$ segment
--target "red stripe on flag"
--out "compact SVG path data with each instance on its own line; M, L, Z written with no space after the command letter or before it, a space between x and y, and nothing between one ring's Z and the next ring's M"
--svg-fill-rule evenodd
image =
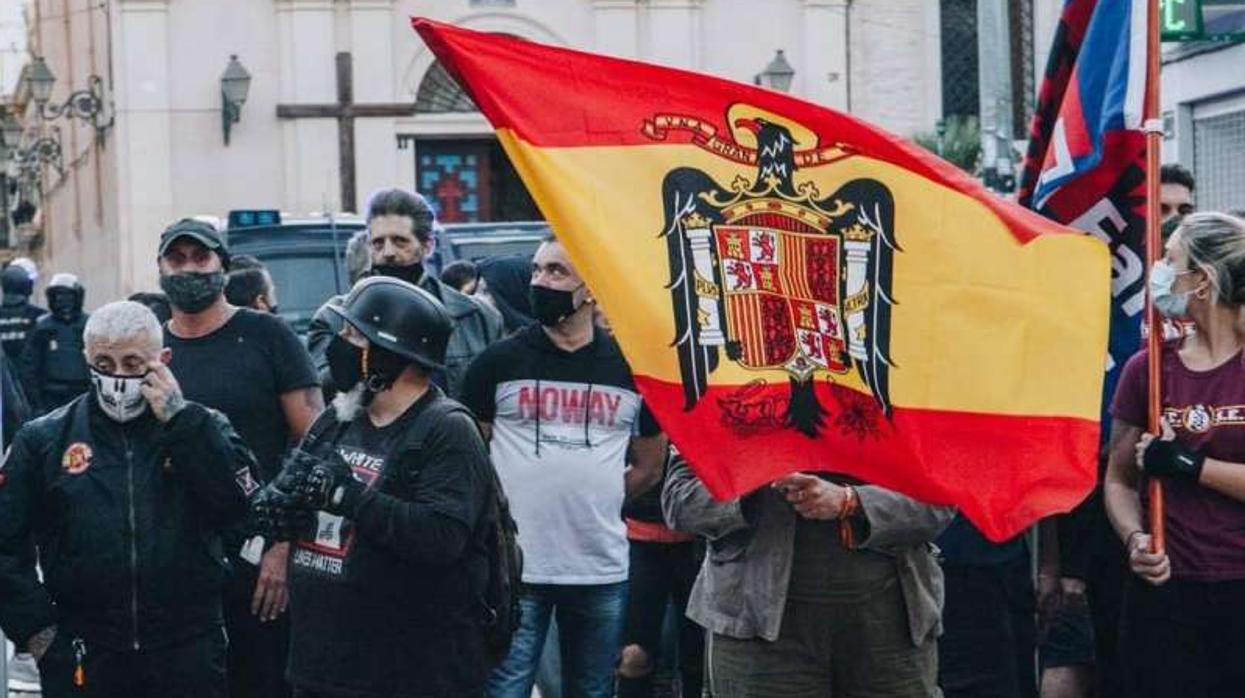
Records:
M721 139L731 141L731 124L725 123L728 108L743 102L793 119L818 134L820 148L841 144L857 153L895 165L974 198L992 210L1022 243L1035 238L1037 231L1060 232L1050 221L988 192L977 180L921 147L856 118L777 92L694 72L545 45L504 35L473 31L414 16L411 24L457 82L468 92L495 129L508 129L533 146L560 147L685 144L693 141L693 131L669 129L661 140L645 134L645 123L660 114L686 114L709 124Z
M790 429L730 426L732 403L742 393L741 386L712 386L693 411L684 413L682 386L637 374L636 383L651 409L679 449L714 455L691 464L715 498L728 499L748 493L794 471L824 471L841 473L933 503L961 502L961 509L991 539L999 541L1015 536L1047 514L1070 510L1086 498L1096 477L1099 425L1095 421L1066 418L999 415L895 407L891 422L879 421L876 433L868 430L870 397L844 388L832 392L829 382L817 382L817 399L828 411L822 435L815 440ZM787 385L751 386L746 397L753 409L745 417L760 421L788 393ZM732 444L731 450L708 448L705 444ZM1009 480L997 476L1003 469L1015 476ZM838 455L824 461L812 460L829 453Z

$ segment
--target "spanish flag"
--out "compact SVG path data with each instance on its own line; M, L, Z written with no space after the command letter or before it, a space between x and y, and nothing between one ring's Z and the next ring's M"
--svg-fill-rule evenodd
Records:
M649 407L712 493L719 498L737 497L794 471L830 471L884 486L932 503L957 505L991 539L1007 539L1042 517L1070 509L1085 497L1095 480L1110 293L1110 261L1104 245L996 197L960 171L910 143L858 119L775 92L704 75L581 52L414 19L416 31L489 119L507 153L610 321Z

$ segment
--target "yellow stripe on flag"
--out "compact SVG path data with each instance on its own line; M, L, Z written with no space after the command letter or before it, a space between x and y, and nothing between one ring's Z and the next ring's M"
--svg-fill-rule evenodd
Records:
M1103 363L1085 361L1085 348L1103 346L1109 309L1108 249L1087 235L1047 235L1021 246L995 214L977 200L885 162L857 155L826 166L800 168L795 174L796 185L811 181L823 197L854 178L879 179L895 196L894 308L891 321L892 397L895 406L1011 415L1062 416L1098 420ZM667 251L658 222L664 220L660 177L679 166L701 169L728 190L740 167L692 145L542 148L529 145L504 128L497 135L583 276L594 279L593 290L625 347L634 372L677 383L680 379L676 353L669 347L674 336ZM785 384L786 371L751 371L730 360L721 362L710 383L741 385L759 377ZM834 377L837 382L864 389L854 372ZM1102 284L1101 292L1086 292L1085 284ZM613 272L620 259L626 273Z

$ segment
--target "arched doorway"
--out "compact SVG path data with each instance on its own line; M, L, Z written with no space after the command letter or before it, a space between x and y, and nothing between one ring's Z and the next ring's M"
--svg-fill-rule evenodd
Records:
M415 187L434 204L440 221L446 223L541 220L542 215L495 137L430 136L415 138ZM433 62L422 78L416 94L416 119L421 115L467 114L478 111L471 99L439 62Z

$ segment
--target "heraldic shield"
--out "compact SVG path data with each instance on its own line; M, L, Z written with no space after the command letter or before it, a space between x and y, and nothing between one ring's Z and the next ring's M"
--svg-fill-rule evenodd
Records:
M728 110L731 140L719 137L715 126L692 116L660 115L644 123L644 133L661 141L670 130L691 130L693 143L734 162L755 167L752 178L741 173L726 187L698 169L678 168L667 174L663 182L665 225L662 235L667 238L679 363L687 410L693 409L706 392L710 374L718 368L721 353L744 369L760 372L785 371L791 389L785 405L766 404L742 412L737 405L722 404L724 414L737 419L741 428L761 426L793 429L816 437L827 413L814 393L815 382L856 371L882 413L890 417L889 372L894 366L889 354L892 267L898 247L894 229L893 194L877 179L851 179L824 197L812 181L796 182L798 169L825 166L853 155L843 146L819 147L816 135L796 123L741 103Z

